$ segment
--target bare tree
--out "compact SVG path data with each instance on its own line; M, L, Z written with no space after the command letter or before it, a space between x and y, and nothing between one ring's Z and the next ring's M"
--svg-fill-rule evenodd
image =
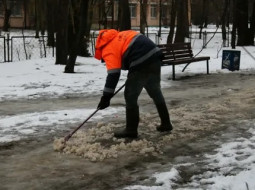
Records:
M101 28L101 24L102 24L104 29L106 29L108 26L108 19L107 17L110 12L111 12L112 16L112 26L111 26L113 29L114 21L114 0L107 1L103 0L94 0L98 2L99 16L99 29Z
M177 13L177 26L175 39L175 43L178 42L183 42L185 41L185 37L189 37L189 30L188 13L188 5L189 1L187 0L184 0L180 1L176 1L177 3L178 8Z
M99 22L98 20L99 28L100 29L101 29L101 25L103 25L104 28L107 28L107 18L105 14L106 14L105 7L105 2L102 1L98 3L99 17Z
M199 39L203 38L202 37L202 31L204 27L207 27L208 23L208 17L209 1L207 0L203 0L202 3L202 14L200 24L199 28L200 27Z
M35 10L36 24L35 22L36 26L36 37L39 37L39 32L41 31L42 35L43 33L43 36L46 30L47 22L47 18L46 20L47 16L46 17L47 13L47 5L45 0L39 0L35 1Z
M85 0L81 0L80 9L80 14L79 27L78 32L75 38L73 43L71 44L71 48L68 61L67 60L67 64L65 68L65 73L74 73L74 68L76 59L78 55L79 48L81 45L81 43L84 39L84 37L86 33L86 29L88 29L88 26L90 22L89 19L90 18L88 14L89 14L89 10L91 1Z
M162 0L159 0L159 27L158 36L161 37L161 33L162 21Z
M67 38L68 34L68 23L69 5L69 0L59 0L58 3L57 19L56 24L57 22L56 31L56 60L55 64L67 65L68 49L68 42Z
M171 7L170 20L171 18L170 23L170 29L169 34L167 39L167 43L172 43L173 41L174 33L175 29L176 17L177 9L176 4L177 6L176 0L171 0Z
M130 16L129 1L127 0L123 0L119 1L119 18L118 16L119 29L120 31L127 30L131 29L131 20Z
M224 2L224 6L223 13L221 17L221 20L220 20L222 27L222 34L223 44L224 48L226 46L227 34L226 30L227 22L230 22L226 19L228 19L229 11L230 4L230 0L225 0Z
M148 25L147 24L147 0L140 0L140 33L145 34L145 29Z
M23 25L24 29L27 29L27 0L23 0L23 2L24 14Z
M232 40L231 44L232 48L235 48L235 45L241 46L248 45L253 45L254 43L254 41L252 32L254 25L255 24L251 24L251 26L249 29L249 13L248 9L249 5L249 1L247 0L234 0L233 9L233 25L232 36ZM236 40L235 38L236 36L236 31L237 33L237 44L235 44Z
M236 39L237 23L237 16L236 11L237 13L237 7L236 0L233 0L233 8L232 12L233 16L233 24L232 28L231 41L231 45L232 49L235 49L236 47Z
M252 12L252 14L250 22L251 23L250 26L250 39L251 45L254 45L255 29L255 2L253 2L253 6L251 7L253 7Z
M115 23L114 22L114 18L115 14L113 13L115 13L114 8L115 7L114 4L115 6L114 0L111 0L111 16L112 14L111 21L111 25L112 23L111 28L114 28ZM126 0L124 0L124 1L125 1Z
M55 45L55 41L54 34L56 31L56 25L55 16L58 4L57 5L57 0L48 0L46 1L47 5L47 26L48 40L48 44L46 45L54 47Z
M248 13L248 0L237 0L236 3L237 24L237 28L238 38L237 45L250 45L248 40L249 38L247 34L249 34L248 23L248 18L249 20Z
M7 0L3 0L4 15L4 20L3 31L8 31L9 27L10 27L9 25L9 21L11 14L11 7L7 7Z
M203 24L203 28L204 26L206 28L208 25L208 19L209 7L209 3L211 3L207 0L203 0L203 12L202 16L203 22L202 20Z

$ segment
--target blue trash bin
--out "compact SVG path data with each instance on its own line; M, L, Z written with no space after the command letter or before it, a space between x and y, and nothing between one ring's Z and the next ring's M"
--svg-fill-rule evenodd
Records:
M222 69L229 69L231 71L239 70L240 68L240 61L241 51L235 50L223 50L222 59Z

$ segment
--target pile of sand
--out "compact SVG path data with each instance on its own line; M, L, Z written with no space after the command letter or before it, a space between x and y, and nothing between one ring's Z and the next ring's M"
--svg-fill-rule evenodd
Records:
M139 138L131 141L127 139L117 139L113 137L113 132L117 129L123 128L126 126L122 123L115 124L111 123L99 123L90 129L78 131L65 145L64 143L64 139L56 139L54 142L54 150L67 154L74 154L76 155L92 161L101 161L110 158L118 158L120 155L133 153L140 156L141 155L145 156L161 154L164 152L164 147L171 145L171 141L186 138L193 138L207 131L220 127L221 119L228 119L229 116L235 114L237 118L242 118L245 116L241 114L236 114L240 107L249 106L249 103L255 101L255 89L250 89L242 92L231 93L225 97L212 100L208 103L193 104L185 105L184 106L171 109L170 114L174 129L171 133L160 133L156 131L156 127L160 124L159 118L157 113L151 114L141 115L138 131L139 131ZM122 122L125 122L124 117Z
M102 161L109 158L116 158L126 153L132 153L145 156L162 154L162 148L171 142L171 141L185 137L192 138L196 136L196 131L206 130L208 125L214 124L218 122L217 119L205 120L207 114L201 114L201 112L192 112L188 106L176 109L170 113L173 118L174 118L173 123L179 122L171 133L160 133L156 130L156 126L161 125L157 114L148 114L141 116L138 130L139 132L139 138L134 140L124 139L117 139L113 137L114 131L124 127L124 124L102 123L98 123L96 126L86 130L81 130L74 134L72 138L64 144L64 138L54 140L54 150L62 152L66 154L74 154L92 161ZM198 126L196 123L202 123Z
M123 153L127 151L132 152L138 155L155 155L161 152L156 149L156 148L152 142L145 139L139 139L130 141L125 139L117 139L113 137L113 131L121 126L117 124L106 124L98 123L96 127L86 130L81 130L74 134L72 138L64 144L64 138L55 139L53 147L55 151L60 151L67 154L74 154L85 158L91 161L101 161L108 158L116 158Z

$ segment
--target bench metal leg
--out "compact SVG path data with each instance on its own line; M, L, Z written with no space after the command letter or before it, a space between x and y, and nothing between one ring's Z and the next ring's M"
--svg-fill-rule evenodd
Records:
M209 74L209 61L207 59L207 74Z
M172 65L172 79L175 80L175 65Z

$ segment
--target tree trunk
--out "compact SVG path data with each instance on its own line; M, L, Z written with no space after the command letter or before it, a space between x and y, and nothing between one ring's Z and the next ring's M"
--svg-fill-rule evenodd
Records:
M60 0L58 6L57 23L56 44L56 60L55 64L67 65L68 49L68 42L67 38L68 34L68 24L69 0Z
M170 19L171 17L170 24L170 29L169 34L167 39L167 43L172 43L173 41L174 33L175 29L176 13L177 10L175 9L177 9L176 5L176 3L177 5L176 0L172 0L171 3L172 1L171 6L171 12Z
M119 29L120 31L129 30L131 29L131 20L130 16L129 1L127 0L122 0L120 1L119 2L119 20L118 18L119 25Z
M224 6L223 13L221 18L221 22L220 20L222 27L222 35L223 43L223 47L226 47L227 34L226 33L226 19L228 11L229 5L230 7L229 0L225 0L224 2Z
M112 24L111 28L112 28L116 27L114 21L114 11L115 13L114 8L114 0L111 0L112 9L111 7L112 14L111 12L112 18L112 22L111 20ZM129 7L129 6L127 3L128 7ZM123 0L125 1L127 0ZM128 11L129 11L129 10L128 9Z
M199 39L203 38L202 37L202 30L205 26L206 28L208 24L208 6L209 8L208 3L210 3L206 0L203 0L202 10L202 14L200 28Z
M23 4L24 14L24 18L23 22L24 24L23 23L24 29L27 29L27 4L26 0L23 0Z
M159 26L158 37L160 38L161 37L161 33L162 21L162 0L159 0Z
M56 60L55 64L66 65L67 63L68 52L67 47L68 43L67 42L67 30L61 30L56 33Z
M106 2L104 1L99 1L98 5L99 15L99 29L101 29L101 25L103 25L103 28L106 29L108 25L107 18Z
M250 23L251 21L250 28L250 41L251 45L254 45L254 41L255 31L255 2L253 2L253 10L251 18L251 19Z
M75 63L77 57L80 44L83 39L86 32L86 28L88 27L88 20L89 2L91 2L87 0L83 0L81 1L80 10L81 8L80 17L79 30L77 34L76 38L72 45L68 61L64 72L67 73L74 73L74 69Z
M147 26L147 0L140 0L140 33L145 34L145 29Z
M47 5L45 0L38 0L36 1L35 2L35 9L36 25L36 37L39 37L39 33L40 31L43 36L45 34L47 19L46 20Z
M91 3L90 4L88 8L87 19L85 24L86 24L85 28L84 41L84 45L83 43L85 50L84 48L83 55L83 56L87 57L91 56L88 50L89 45L90 41L90 33L92 24L93 16L93 11L95 7L95 3L93 0L89 2Z
M204 27L207 28L208 24L208 19L209 5L209 1L207 0L203 0L203 15L204 23Z
M233 24L232 28L231 41L231 45L232 49L235 49L236 47L236 38L237 22L237 17L236 19L237 15L236 13L237 11L236 12L237 7L236 0L233 0Z
M55 47L55 42L54 33L56 29L55 28L55 16L57 4L56 5L56 0L47 0L47 26L48 38L47 45L53 47Z
M39 2L35 1L35 38L39 38L39 32L38 21L39 23L38 18L38 3Z
M189 37L189 33L188 16L188 0L181 0L183 1L178 1L177 19L177 27L175 39L175 43L180 42L185 42L185 37Z
M4 14L4 20L3 31L6 31L7 32L10 26L9 25L9 21L11 14L11 8L10 10L7 6L7 0L3 0Z
M105 1L102 1L102 21L104 28L105 29L106 29L108 24L107 19L107 15L106 10Z
M248 26L248 0L237 0L236 2L237 8L236 12L237 16L237 27L238 39L237 44L238 46L251 45L249 42L249 34L250 34Z

